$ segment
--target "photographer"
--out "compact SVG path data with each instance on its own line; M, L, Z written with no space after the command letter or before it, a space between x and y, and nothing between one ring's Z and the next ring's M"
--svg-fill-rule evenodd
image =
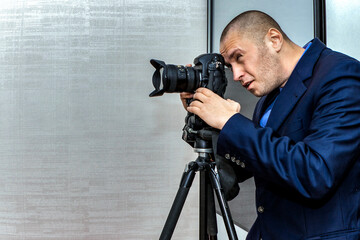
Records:
M240 105L233 101L224 99L205 88L198 88L194 94L181 93L181 98L186 109L202 118L209 125L220 130L217 146L217 154L226 158L235 170L238 183L254 175L256 187L256 205L258 216L246 239L283 240L308 239L337 239L360 240L360 62L345 55L331 50L315 38L303 48L293 43L270 16L258 11L248 11L237 16L225 27L220 40L220 51L227 65L233 71L233 78L254 95L262 97L256 106L252 121L241 115ZM185 99L192 97L197 100L186 106Z

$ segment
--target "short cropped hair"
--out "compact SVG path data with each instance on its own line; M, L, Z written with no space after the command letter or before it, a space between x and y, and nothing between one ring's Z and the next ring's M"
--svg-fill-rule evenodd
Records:
M250 10L252 11L247 11L242 13L237 16L231 21L228 24L224 29L221 35L220 42L224 40L228 33L233 30L246 37L249 37L249 39L253 40L258 44L262 44L264 40L265 35L266 35L270 28L274 28L278 30L282 34L285 41L292 41L288 37L283 31L279 25L272 17L265 13L260 11L254 10Z

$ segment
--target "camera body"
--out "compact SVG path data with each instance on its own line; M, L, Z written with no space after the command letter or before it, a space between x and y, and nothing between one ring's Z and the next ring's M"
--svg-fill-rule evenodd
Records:
M149 96L151 97L164 95L164 93L185 92L194 92L197 88L204 87L209 89L223 98L227 84L225 73L224 59L220 54L214 53L210 54L202 54L194 59L194 67L188 67L180 65L167 65L162 61L152 59L150 62L156 69L153 75L153 85L155 89ZM188 113L185 119L185 125L183 129L183 134L182 138L193 147L199 149L211 148L212 134L214 130L205 123L204 121L194 114L188 112ZM188 104L192 101L191 99Z

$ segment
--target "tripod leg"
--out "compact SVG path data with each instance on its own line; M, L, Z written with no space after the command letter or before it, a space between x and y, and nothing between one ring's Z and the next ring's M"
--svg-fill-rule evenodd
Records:
M238 240L235 229L233 221L231 215L229 207L226 200L225 199L223 193L222 193L220 184L216 176L215 170L211 168L208 173L213 187L217 196L218 201L222 214L227 233L230 240Z
M204 240L208 239L207 234L207 216L207 205L208 182L209 184L208 178L205 172L201 171L200 173L200 177L199 196L199 240Z
M211 239L212 240L216 239L217 233L217 227L215 211L214 193L207 171L200 171L200 185L199 200L200 198L199 207L200 208L199 215L199 240L207 240Z
M207 214L208 212L207 221L207 230L209 237L208 239L212 240L216 240L217 238L218 231L217 227L216 212L215 205L214 192L210 181L208 181L207 188L208 186L207 199L208 199L207 204Z
M216 217L215 204L214 193L211 182L209 177L208 170L204 171L200 171L200 197L199 195L200 203L200 210L199 221L200 225L199 238L201 240L216 240L218 231L217 226Z
M189 163L186 170L184 171L177 194L173 203L167 219L159 239L162 240L166 240L171 239L173 233L181 212L187 196L195 176L195 174L197 170L197 164L194 162L190 162L192 163Z

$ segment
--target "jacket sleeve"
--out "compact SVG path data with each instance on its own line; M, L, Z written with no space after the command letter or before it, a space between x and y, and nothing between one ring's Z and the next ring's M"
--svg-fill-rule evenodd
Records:
M318 87L316 96L313 96L314 108L312 112L305 113L311 115L311 121L308 127L306 136L300 141L295 142L286 135L281 136L270 128L256 128L252 122L240 114L235 114L226 124L220 134L218 142L218 154L238 158L242 160L246 170L250 171L256 176L266 179L278 185L294 190L306 198L311 199L322 199L334 190L355 161L360 161L360 81L359 73L357 77L344 75L340 77L334 76L330 80Z

